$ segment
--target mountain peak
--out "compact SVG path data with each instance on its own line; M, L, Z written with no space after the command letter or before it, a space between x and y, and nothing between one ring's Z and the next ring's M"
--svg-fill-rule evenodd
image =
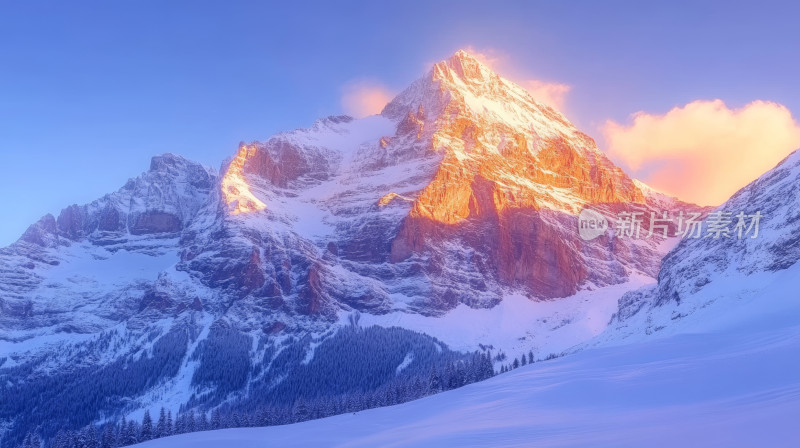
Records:
M451 58L466 59L471 59L477 61L477 59L464 49L458 49Z
M189 164L195 162L192 162L182 156L171 153L166 153L154 156L151 159L149 171L166 171L177 166Z
M504 96L509 97L504 99L515 102L530 100L522 88L504 79L477 58L464 50L459 50L450 57L437 63L421 78L416 81L391 101L381 113L392 118L403 118L411 111L417 111L420 106L434 116L443 111L446 105L455 99L472 98L482 98L492 100L497 100Z
M458 50L453 56L437 64L435 68L452 72L458 75L462 80L485 81L494 78L498 78L498 75L474 56L463 50Z
M462 49L449 58L436 64L433 70L433 79L447 79L452 81L457 78L465 82L476 82L499 81L500 77L490 68L484 64L477 58L466 51Z
M421 109L425 111L426 120L434 120L438 117L470 117L484 127L501 124L524 133L532 129L537 139L563 138L577 142L586 139L559 111L536 101L526 89L499 75L475 56L464 50L459 50L450 57L435 64L432 69L393 99L382 111L383 115L392 119L401 120Z

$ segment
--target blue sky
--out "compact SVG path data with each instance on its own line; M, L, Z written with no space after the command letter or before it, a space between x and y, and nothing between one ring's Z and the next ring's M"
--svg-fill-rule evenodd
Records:
M370 78L397 92L425 72L425 65L447 57L458 48L492 49L507 54L516 72L529 78L568 84L567 115L601 144L599 127L609 119L624 123L634 111L661 113L699 99L721 99L734 108L758 99L781 103L796 114L800 109L797 81L800 77L800 33L796 28L800 8L789 2L715 2L567 1L490 3L486 2L394 2L390 5L349 2L184 2L13 2L0 0L0 210L0 246L14 241L29 224L72 203L85 203L116 189L146 169L152 155L171 151L216 167L233 154L239 141L264 140L275 132L307 125L319 117L341 112L342 88L355 80Z

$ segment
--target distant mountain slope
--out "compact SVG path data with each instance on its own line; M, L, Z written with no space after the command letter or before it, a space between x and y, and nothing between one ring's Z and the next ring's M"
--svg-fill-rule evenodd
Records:
M102 330L136 314L144 294L158 278L158 274L176 263L181 232L192 222L217 183L216 171L171 154L152 157L150 169L137 178L131 179L119 190L84 206L73 205L64 209L57 218L47 215L27 230L17 242L0 250L0 338L8 340L26 339L32 336L70 333L87 334Z
M730 237L715 238L706 233L703 238L691 238L683 241L665 257L656 284L627 294L620 299L619 311L606 333L598 341L610 341L641 338L646 335L687 331L740 321L748 325L800 320L788 303L776 302L765 292L783 284L788 295L795 289L792 285L800 283L788 273L800 258L800 149L790 155L774 168L739 191L715 211L729 220ZM740 213L744 219L742 229L737 229ZM755 214L759 215L757 227L752 221Z

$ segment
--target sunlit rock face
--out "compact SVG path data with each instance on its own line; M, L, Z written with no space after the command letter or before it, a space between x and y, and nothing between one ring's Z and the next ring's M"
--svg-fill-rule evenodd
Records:
M587 243L577 236L576 214L588 204L610 213L632 207L645 213L681 205L676 201L640 187L609 160L589 137L578 130L559 112L536 101L524 89L500 77L464 51L439 64L390 102L380 115L357 120L344 116L328 117L307 128L279 134L262 143L243 144L222 175L222 203L213 219L218 230L211 239L203 229L192 229L193 240L182 267L211 287L224 286L241 297L270 297L270 309L291 320L296 314L334 318L338 309L386 312L399 308L430 314L442 313L460 303L478 307L494 306L508 288L521 290L533 298L555 298L571 295L587 284L599 286L624 282L633 271L654 275L664 251L657 240L630 243L606 236ZM246 281L256 268L263 273L264 282ZM260 254L255 264L252 253Z
M452 284L441 293L466 303L493 304L504 286L521 287L533 296L547 298L571 295L588 279L600 285L624 281L626 264L652 274L646 264L660 256L654 247L643 248L647 254L642 263L619 256L611 247L593 248L617 265L611 270L591 273L583 256L585 243L576 237L574 215L589 203L603 208L616 204L630 204L647 209L649 205L644 192L600 151L593 140L578 130L560 113L537 102L523 89L497 75L463 51L437 65L433 70L388 104L383 114L401 118L398 134L427 138L432 152L441 154L442 161L434 171L431 182L418 192L412 206L392 244L390 260L398 262L420 254L427 255L424 269L449 275L453 264L468 267L468 283L441 281L440 285ZM495 284L496 292L489 302L481 302L473 291L490 289L489 284Z

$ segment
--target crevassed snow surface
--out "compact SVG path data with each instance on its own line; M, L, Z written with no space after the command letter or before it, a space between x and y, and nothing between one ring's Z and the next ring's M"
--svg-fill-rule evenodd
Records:
M425 447L471 446L504 447L636 447L685 446L756 447L800 447L800 425L796 425L800 407L800 303L792 287L800 269L797 265L775 276L753 299L717 308L720 317L707 325L700 319L682 332L625 345L595 348L557 359L535 363L485 381L409 403L280 427L230 429L181 435L140 444L141 448L180 447L355 447L402 446ZM784 315L784 319L765 319L771 311Z

